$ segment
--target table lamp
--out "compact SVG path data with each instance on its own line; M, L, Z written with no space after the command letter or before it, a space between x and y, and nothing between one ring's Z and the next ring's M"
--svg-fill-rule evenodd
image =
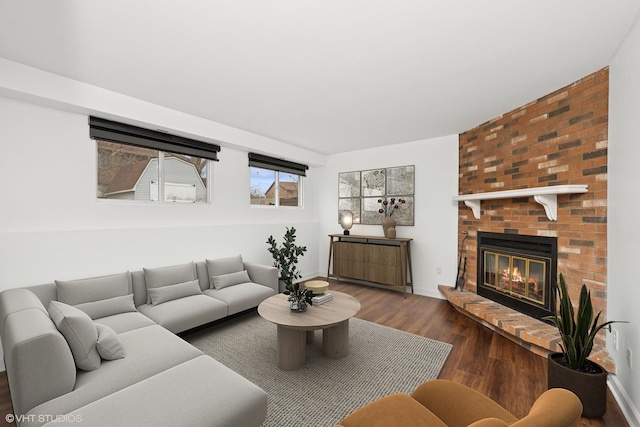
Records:
M340 212L340 224L344 230L344 235L350 235L349 228L350 230L353 224L353 213L349 210L345 210Z

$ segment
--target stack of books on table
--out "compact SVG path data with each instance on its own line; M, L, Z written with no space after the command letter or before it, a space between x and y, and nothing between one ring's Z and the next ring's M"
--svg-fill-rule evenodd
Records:
M327 292L325 292L325 293L314 296L312 299L313 304L318 305L323 304L329 301L333 298L331 294Z

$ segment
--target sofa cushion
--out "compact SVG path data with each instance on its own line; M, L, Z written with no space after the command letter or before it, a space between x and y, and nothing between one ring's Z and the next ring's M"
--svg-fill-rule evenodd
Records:
M126 354L121 341L115 331L107 326L100 324L96 324L96 328L98 333L97 343L96 347L102 359L109 360L115 360L124 358Z
M135 312L130 312L113 315L100 318L94 319L94 323L104 324L112 329L118 334L149 326L156 325L154 321L137 311Z
M226 287L231 286L242 283L250 282L250 279L246 270L243 270L238 272L220 275L211 277L211 281L215 289L218 290L222 289Z
M223 302L228 306L228 315L238 313L258 306L262 301L276 293L273 289L265 286L249 282L227 287L220 290L211 289L203 291L207 295Z
M227 305L220 301L201 294L185 297L157 305L145 304L138 307L140 312L168 330L174 333L178 333L226 317L228 313Z
M126 312L133 312L137 311L133 301L133 294L126 295L95 301L75 305L75 307L88 314L91 319L95 319Z
M237 255L237 256L212 260L208 259L207 258L206 262L208 273L208 277L217 276L241 271L245 269L241 255ZM210 282L210 288L213 288L213 284Z
M197 295L202 293L198 280L195 280L173 285L169 285L157 288L151 288L148 290L152 305L157 305L166 302L185 297L193 295Z
M58 301L71 305L75 305L90 302L131 294L131 283L130 274L128 271L123 273L105 276L71 281L55 281L58 294Z
M51 318L68 343L72 353L76 366L80 369L87 371L95 370L100 367L101 359L96 347L98 336L96 327L90 317L82 311L69 305L56 301L52 301L49 305L48 311Z
M147 291L152 288L155 288L182 283L198 279L197 278L194 262L189 262L189 263L172 266L155 268L143 268ZM151 304L151 299L149 295L147 295L147 304Z

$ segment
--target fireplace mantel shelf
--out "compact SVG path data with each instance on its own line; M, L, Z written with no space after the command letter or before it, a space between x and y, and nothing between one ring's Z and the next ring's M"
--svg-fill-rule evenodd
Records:
M463 201L467 207L471 208L473 214L476 219L480 219L481 213L481 201L486 200L505 199L509 198L528 197L533 196L535 201L544 207L546 215L550 221L557 221L557 195L562 194L567 194L586 193L588 185L559 185L557 186L550 186L513 190L490 192L453 196L453 200L458 201Z

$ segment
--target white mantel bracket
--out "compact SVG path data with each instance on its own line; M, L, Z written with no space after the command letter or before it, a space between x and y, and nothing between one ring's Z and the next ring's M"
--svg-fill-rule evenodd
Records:
M493 192L479 193L464 195L454 196L452 200L459 201L463 201L467 207L471 208L473 214L476 219L480 219L481 213L481 200L487 200L504 199L511 198L528 197L533 196L535 201L544 207L546 215L550 221L557 221L557 195L562 194L567 194L586 193L588 185L560 185L558 186L551 186Z

